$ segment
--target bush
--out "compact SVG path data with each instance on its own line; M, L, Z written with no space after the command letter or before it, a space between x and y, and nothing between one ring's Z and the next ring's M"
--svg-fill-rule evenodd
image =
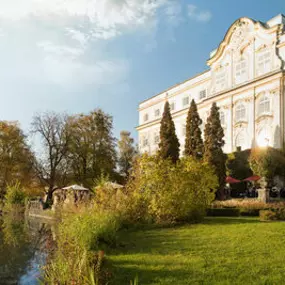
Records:
M5 205L4 209L8 211L14 209L21 209L25 204L25 195L21 187L20 183L16 182L18 183L16 183L9 185L8 184L7 191L5 197Z
M241 208L240 211L240 215L243 216L247 216L258 217L259 215L260 209Z
M285 220L285 208L280 208L276 210L275 210L277 217L278 220Z
M130 181L127 185L127 191L129 215L130 219L149 221L153 221L157 223L166 223L180 221L192 221L199 220L204 217L207 208L213 200L215 196L213 189L217 189L217 178L214 174L212 169L206 164L188 157L182 159L174 165L170 160L164 160L156 156L143 155L137 162L133 170Z
M209 208L211 209L207 209L207 216L218 217L236 217L240 216L240 210L236 208Z
M277 217L276 212L275 212L271 210L261 210L260 213L260 220L263 221L268 221L277 220Z
M109 211L116 213L123 213L125 209L125 201L127 198L125 192L123 188L114 188L111 183L107 182L105 183L99 184L95 189L94 187L95 198L95 202L97 207L102 210Z

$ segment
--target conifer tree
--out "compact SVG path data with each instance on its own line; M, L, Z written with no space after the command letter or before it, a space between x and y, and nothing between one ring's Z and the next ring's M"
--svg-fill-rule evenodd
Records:
M194 99L192 99L187 118L186 128L186 132L185 147L184 154L187 156L192 156L197 159L198 159L202 158L203 154L203 147L204 149L200 126L202 123L202 121L199 116L196 103L195 103Z
M179 158L179 152L180 144L176 135L175 130L175 126L171 115L169 102L167 100L164 107L164 111L161 122L160 131L160 132L159 155L164 159L170 158L175 164Z
M218 199L224 199L224 190L226 174L226 156L223 152L222 148L225 144L224 139L224 132L220 120L219 108L217 106L215 102L214 102L211 108L210 116L207 119L207 123L205 127L204 158L214 169L219 181L219 188L217 191L216 195Z

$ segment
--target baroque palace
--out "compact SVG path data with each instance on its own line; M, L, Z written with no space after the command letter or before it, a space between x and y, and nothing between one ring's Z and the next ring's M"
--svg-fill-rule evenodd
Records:
M137 128L139 135L139 151L153 153L158 149L160 124L165 102L169 101L177 135L181 145L181 151L184 150L187 112L192 98L196 101L200 116L203 121L201 127L203 131L212 103L216 102L220 109L220 117L225 135L225 141L224 152L229 153L235 151L238 146L243 150L258 146L269 146L281 148L284 142L285 117L284 113L285 91L284 85L285 81L285 15L279 15L266 22L262 22L247 18L241 18L232 24L218 48L210 53L210 57L207 62L209 69L198 75L168 89L143 102L139 106L139 124Z

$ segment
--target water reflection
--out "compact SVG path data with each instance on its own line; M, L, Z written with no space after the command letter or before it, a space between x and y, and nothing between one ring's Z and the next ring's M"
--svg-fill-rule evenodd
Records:
M0 284L12 284L31 285L38 284L42 266L44 265L48 252L50 249L52 241L51 229L51 225L45 221L34 219L26 219L20 215L12 215L10 214L0 217Z

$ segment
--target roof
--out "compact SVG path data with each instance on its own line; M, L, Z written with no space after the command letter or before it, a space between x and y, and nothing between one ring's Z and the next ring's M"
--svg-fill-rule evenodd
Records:
M205 70L183 81L171 86L171 87L168 88L163 91L156 94L151 97L144 100L139 103L139 106L148 101L158 96L175 88L176 87L185 83L202 75L210 71L209 67L208 69Z
M75 185L72 185L67 187L61 188L64 190L68 190L83 191L89 191L89 189L85 188L82 186L74 184Z

